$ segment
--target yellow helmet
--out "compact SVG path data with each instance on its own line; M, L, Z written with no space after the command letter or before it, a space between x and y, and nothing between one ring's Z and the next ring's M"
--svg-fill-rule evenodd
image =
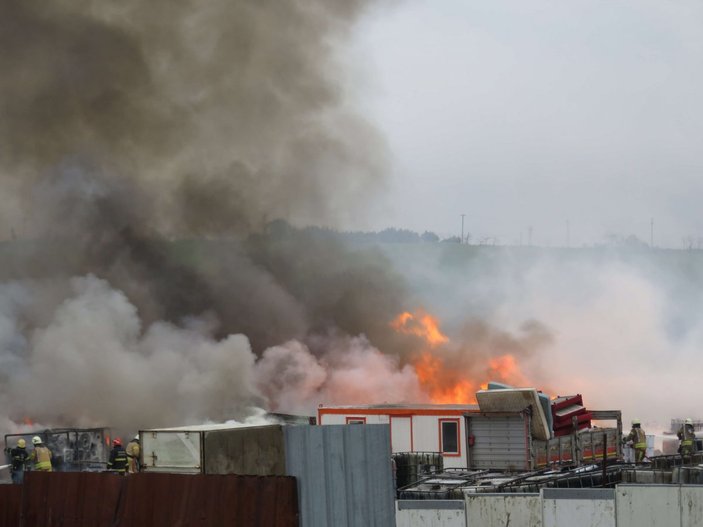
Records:
M25 439L21 438L17 441L17 446L20 448L24 448L26 447L26 443Z
M639 425L641 424L639 419L633 419L632 422L633 427L635 425Z

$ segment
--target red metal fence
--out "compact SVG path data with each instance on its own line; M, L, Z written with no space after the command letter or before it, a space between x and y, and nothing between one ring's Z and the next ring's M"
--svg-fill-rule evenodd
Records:
M162 526L203 527L227 525L273 527L298 527L297 481L292 477L274 476L140 474L124 477L108 473L51 473L31 472L26 474L24 485L0 485L0 527L41 527L49 525L59 525L63 527L103 527Z
M18 485L0 484L0 527L15 527L19 525L22 497L22 486Z

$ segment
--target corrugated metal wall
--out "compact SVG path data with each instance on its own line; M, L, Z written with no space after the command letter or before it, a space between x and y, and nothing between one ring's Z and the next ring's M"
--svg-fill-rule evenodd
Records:
M479 415L467 417L468 434L474 437L474 445L469 447L469 468L482 469L487 468L509 470L528 470L532 469L530 458L529 416L522 414L520 415L496 416L483 416Z
M22 527L40 527L52 525L70 525L78 527L112 527L115 516L115 511L124 478L115 474L105 473L71 472L62 473L28 472L25 476L22 495Z
M289 477L267 477L223 475L196 475L190 476L153 473L127 477L125 488L117 510L115 527L125 527L147 525L152 527L193 526L216 526L233 525L289 527L297 526L297 494L294 479Z
M22 486L18 485L4 484L0 484L0 527L18 527L20 520L21 505L22 495Z
M31 472L26 475L24 485L6 486L0 492L0 517L8 527L43 527L47 526L94 527L178 526L218 527L222 525L284 527L295 527L299 526L296 479L289 477L277 477L158 474L140 474L124 477L108 473L51 473Z
M389 427L385 425L350 426L346 425L331 425L310 427L285 427L284 432L286 441L286 472L299 480L301 527L395 527L395 507L391 468L391 457Z

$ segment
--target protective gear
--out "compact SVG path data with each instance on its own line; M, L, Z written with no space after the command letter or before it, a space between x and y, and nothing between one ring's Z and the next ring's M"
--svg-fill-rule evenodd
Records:
M114 448L114 446L122 446L122 444L121 439L117 438L115 438L112 443Z
M11 472L12 482L18 484L23 483L24 473L29 455L25 448L25 443L23 439L19 439L17 447L10 450L11 466Z
M647 447L645 431L639 426L639 421L634 420L632 428L626 439L628 441L632 441L635 452L635 463L641 463L644 459Z
M20 438L17 443L17 447L20 448L25 448L26 446L26 441L22 438Z
M32 439L32 443L35 445L39 445L42 444L42 439L38 436L34 436Z
M127 468L127 463L128 459L125 450L121 445L121 442L118 438L113 441L114 446L110 453L110 457L107 465L108 469L121 475L124 475Z
M681 440L679 451L682 456L691 456L695 451L695 431L691 420L690 418L686 420L685 426L680 427L677 433L677 437Z
M685 420L685 424L688 425L693 425L693 420L690 418L686 418Z
M126 446L126 455L128 459L128 465L127 470L129 474L131 474L139 472L141 467L140 464L140 445L138 435Z
M139 434L138 434L134 436L133 441L139 441L140 439Z
M36 443L34 449L28 458L34 465L32 470L39 471L52 472L52 467L51 463L52 453L46 446ZM41 444L41 440L37 437L33 438L33 444L35 439L39 439Z
M633 419L631 423L633 427L635 425L640 425L640 420L638 419Z

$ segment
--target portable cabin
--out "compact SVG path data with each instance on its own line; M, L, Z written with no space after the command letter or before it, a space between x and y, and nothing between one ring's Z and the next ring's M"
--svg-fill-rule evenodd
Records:
M478 405L449 405L420 404L412 405L327 406L319 406L317 423L321 425L344 424L390 424L391 448L392 452L441 452L445 468L466 467L468 462L467 451L466 415L479 413Z

